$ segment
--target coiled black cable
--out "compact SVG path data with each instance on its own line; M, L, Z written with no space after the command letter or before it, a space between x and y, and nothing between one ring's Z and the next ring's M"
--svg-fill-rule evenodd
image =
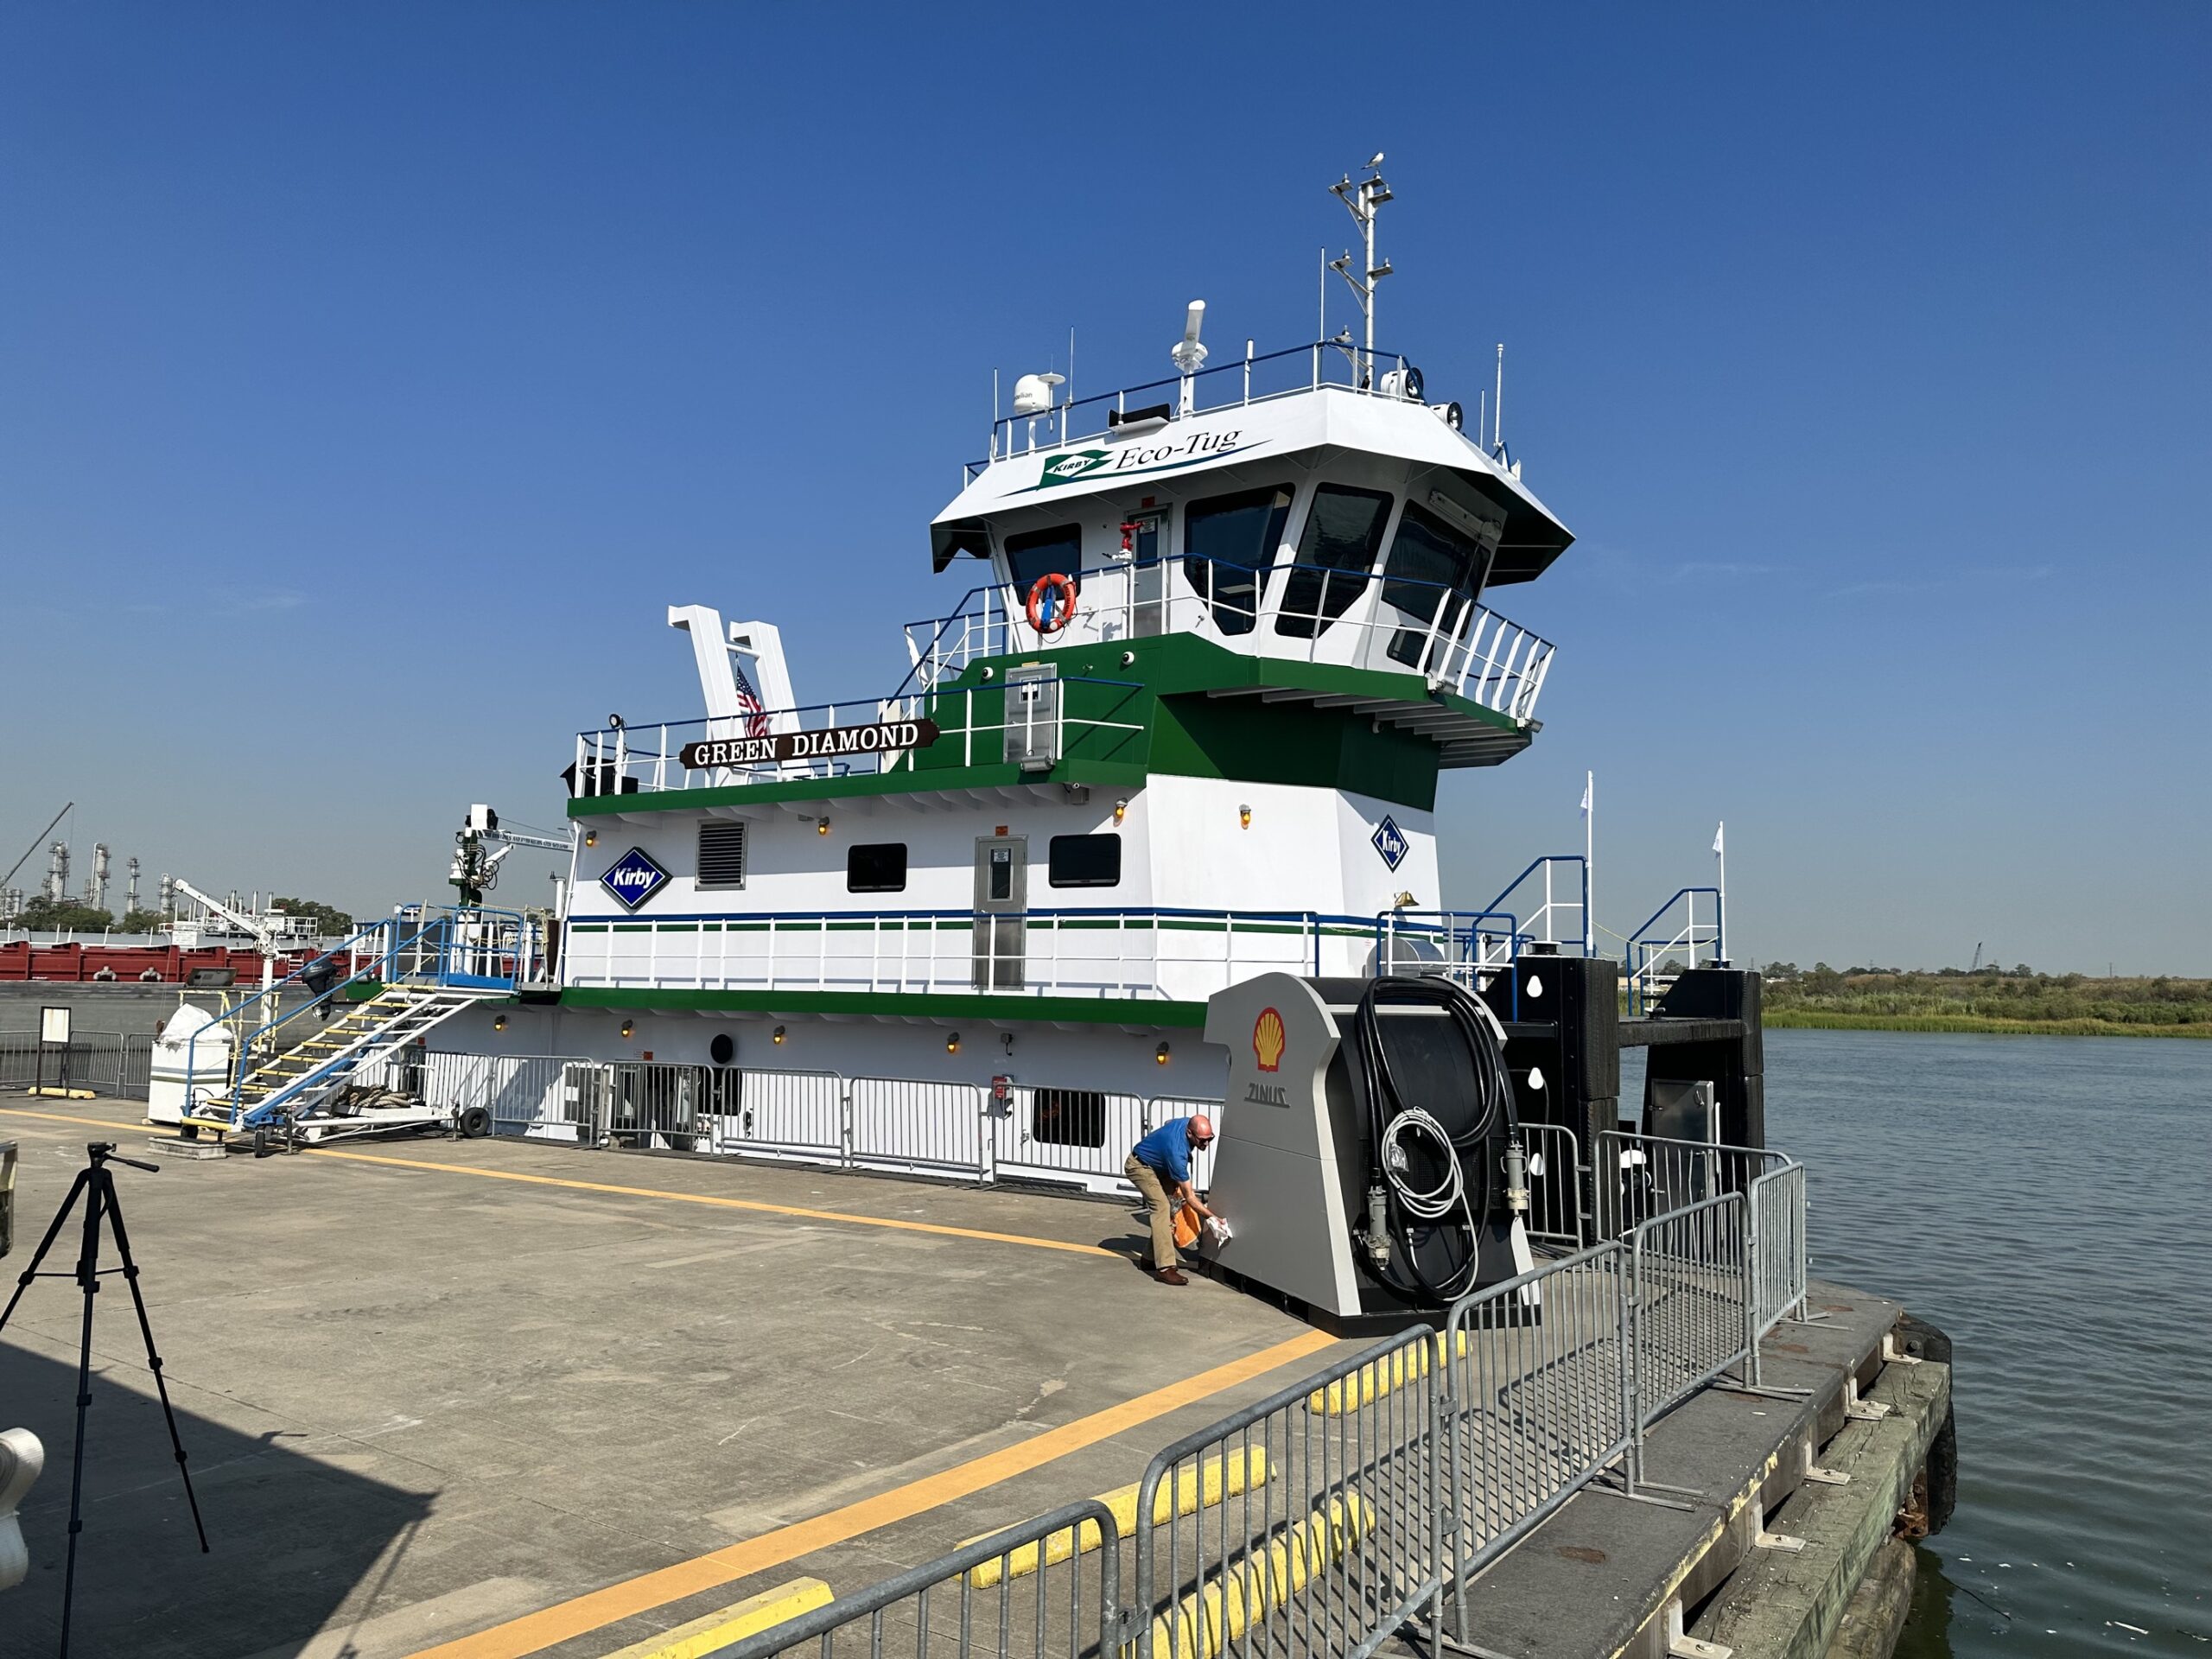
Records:
M1360 1068L1369 1122L1370 1189L1380 1185L1385 1195L1389 1233L1404 1276L1363 1249L1354 1254L1370 1274L1401 1298L1451 1302L1471 1289L1479 1265L1478 1226L1490 1211L1497 1174L1483 1148L1500 1124L1517 1134L1517 1115L1502 1044L1489 1013L1463 986L1440 976L1414 977L1378 977L1370 982L1354 1014L1352 1052ZM1454 1136L1431 1113L1403 1097L1382 1038L1377 1007L1383 1003L1437 1006L1452 1020L1473 1061L1471 1125ZM1455 1171L1427 1192L1415 1192L1389 1164L1388 1149L1408 1129L1439 1140ZM1459 1225L1465 1255L1440 1281L1421 1262L1418 1230L1441 1230L1452 1196L1458 1196L1465 1217ZM1471 1169L1478 1178L1479 1201L1468 1196L1463 1185Z

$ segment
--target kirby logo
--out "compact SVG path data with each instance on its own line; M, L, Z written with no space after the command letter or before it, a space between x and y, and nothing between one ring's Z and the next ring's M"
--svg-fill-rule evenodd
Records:
M1252 1043L1258 1071L1271 1073L1278 1071L1286 1045L1285 1027L1281 1015L1274 1007L1269 1007L1262 1010L1255 1024Z

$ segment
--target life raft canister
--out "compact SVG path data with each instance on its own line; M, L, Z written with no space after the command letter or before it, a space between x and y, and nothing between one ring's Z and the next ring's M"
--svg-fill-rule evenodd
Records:
M1063 630L1073 618L1077 595L1074 582L1065 574L1053 572L1039 576L1029 589L1026 607L1028 622L1041 635L1049 636Z

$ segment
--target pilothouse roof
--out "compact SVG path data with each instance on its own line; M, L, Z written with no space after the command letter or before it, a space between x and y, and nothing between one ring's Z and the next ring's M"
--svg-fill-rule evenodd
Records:
M1398 389L1419 380L1385 375L1386 391L1322 382L1298 390L1116 429L1092 437L1046 442L988 461L931 524L933 568L941 572L956 556L987 556L992 520L1064 502L1149 494L1185 495L1184 480L1270 459L1311 467L1329 451L1378 455L1447 473L1504 511L1505 520L1490 584L1533 581L1573 542L1573 535L1516 475L1462 433L1447 417L1452 408L1427 405Z

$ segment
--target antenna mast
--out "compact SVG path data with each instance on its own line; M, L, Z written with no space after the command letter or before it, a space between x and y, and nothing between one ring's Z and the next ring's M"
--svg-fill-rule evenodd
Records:
M1350 269L1351 255L1347 252L1329 264L1354 291L1364 319L1364 358L1359 378L1363 388L1372 385L1375 347L1375 290L1381 279L1393 273L1388 259L1378 261L1376 251L1376 223L1380 206L1394 198L1377 170L1385 156L1380 150L1364 166L1369 176L1355 185L1347 175L1329 189L1343 201L1362 231L1364 256L1362 276L1354 276Z

